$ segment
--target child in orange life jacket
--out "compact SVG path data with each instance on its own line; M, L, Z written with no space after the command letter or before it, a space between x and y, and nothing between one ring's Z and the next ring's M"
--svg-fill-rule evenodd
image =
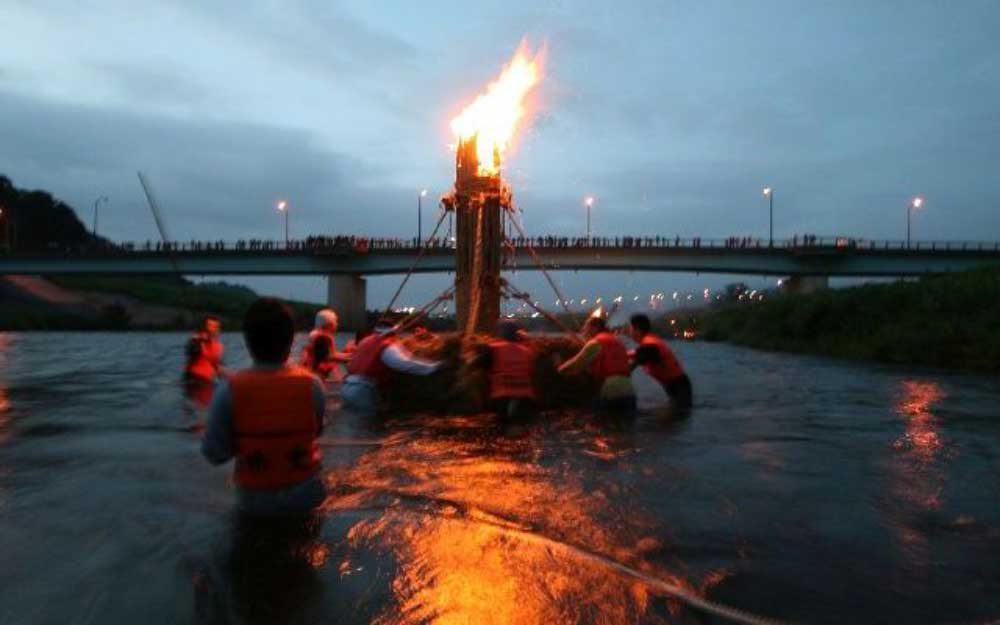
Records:
M333 310L326 308L317 312L315 319L314 329L310 332L300 358L300 365L312 371L322 379L337 382L341 381L342 377L339 364L348 361L349 357L337 351L336 347L335 338L338 326L338 317Z
M676 357L665 341L651 332L651 322L646 314L635 314L630 319L630 332L633 339L638 343L638 348L629 353L633 369L637 366L642 366L645 372L659 382L675 406L688 409L692 403L692 389L690 380Z
M217 316L208 315L203 319L198 331L190 337L186 345L186 353L187 359L183 377L187 380L194 380L212 383L220 371L224 349L219 338L221 324Z
M525 334L518 323L511 321L502 321L498 326L496 334L497 338L489 342L474 364L489 371L489 400L500 422L505 424L526 420L536 415L538 411L537 403L538 398L534 383L534 378L538 352L525 338Z
M238 506L244 512L263 515L305 513L320 505L326 496L320 474L321 453L316 440L322 430L326 396L320 381L306 369L287 364L294 335L294 324L291 312L282 302L271 298L260 298L249 307L243 322L244 339L254 362L252 367L236 373L218 387L211 405L209 419L202 443L202 454L213 464L221 464L235 457L234 479Z
M598 413L629 417L635 416L637 408L636 398L630 377L631 371L627 350L622 342L609 330L603 317L595 316L588 319L582 331L589 340L574 357L560 365L558 370L560 374L574 374L587 370L600 385L596 408Z
M216 377L221 374L221 366L224 349L219 337L222 325L217 317L209 315L202 320L199 330L188 339L186 346L186 361L183 377L187 396L202 406L207 406L211 399Z

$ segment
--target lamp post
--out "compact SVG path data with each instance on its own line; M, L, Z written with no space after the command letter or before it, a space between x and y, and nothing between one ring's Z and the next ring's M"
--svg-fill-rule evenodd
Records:
M288 201L282 200L277 203L277 211L284 213L285 229L285 238L286 248L288 248L289 242L289 210Z
M422 200L428 193L427 189L424 189L419 192L418 197L417 226L417 240L418 248L422 247Z
M774 193L772 187L768 186L763 188L763 195L768 198L769 204L769 247L773 247L773 201Z
M588 242L590 241L591 237L591 209L596 199L592 196L587 196L584 201L586 208L586 234Z
M109 198L105 195L102 195L95 200L94 205L94 213L92 233L93 237L97 237L98 216L99 206L101 202L109 202Z
M924 201L922 197L918 196L913 198L907 207L907 249L911 248L911 219L912 211L921 208Z

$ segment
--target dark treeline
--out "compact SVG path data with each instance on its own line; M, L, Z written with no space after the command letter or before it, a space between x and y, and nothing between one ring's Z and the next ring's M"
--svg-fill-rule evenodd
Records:
M42 251L54 248L62 249L87 246L102 239L94 239L69 205L55 198L46 191L18 189L7 176L0 175L0 206L3 210L3 215L0 219L0 242L7 243L6 236L11 248L21 251Z
M924 278L920 280L825 290L810 294L772 296L763 301L743 302L727 305L677 320L706 340L724 340L758 348L811 353L895 363L997 371L1000 366L1000 268L984 268L978 270Z

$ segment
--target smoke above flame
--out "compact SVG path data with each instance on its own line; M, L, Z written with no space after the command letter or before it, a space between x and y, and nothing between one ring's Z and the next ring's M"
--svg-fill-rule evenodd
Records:
M544 45L532 54L526 41L522 41L514 56L504 67L499 77L487 86L486 91L478 96L474 102L466 107L451 122L452 131L460 143L476 137L479 166L479 175L494 175L499 172L494 163L494 147L502 157L511 140L519 123L525 116L525 97L541 81L541 71L544 54Z

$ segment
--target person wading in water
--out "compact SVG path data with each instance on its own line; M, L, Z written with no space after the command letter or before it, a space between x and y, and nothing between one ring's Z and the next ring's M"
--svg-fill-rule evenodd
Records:
M502 427L519 425L538 414L538 397L534 383L538 352L525 335L520 325L512 321L502 321L498 325L495 339L491 340L476 359L474 366L481 367L489 372L489 401Z
M224 349L220 339L221 324L218 317L208 315L202 321L198 330L188 340L185 347L186 357L183 379L188 397L201 406L207 406L211 399L216 379L222 372L222 362Z
M325 394L321 381L308 370L288 363L295 330L292 314L284 304L274 298L260 298L250 306L243 320L244 340L253 359L253 366L236 373L218 387L211 405L209 419L202 443L202 453L210 463L217 465L235 458L234 476L238 509L256 515L305 513L320 505L325 498L325 489L320 475L321 455L317 440L322 430L325 407Z
M349 356L337 351L336 347L335 338L338 326L338 316L332 309L326 308L317 312L315 319L314 329L309 334L300 358L300 365L310 370L324 380L335 382L340 382L342 377L339 365L349 360Z
M634 417L637 409L636 397L630 378L631 370L626 346L608 329L604 317L592 316L585 323L583 331L588 340L581 350L569 360L561 364L558 369L559 374L574 374L587 370L600 386L596 407L598 414L611 416Z
M689 408L692 404L692 385L679 361L664 340L651 332L651 322L646 314L635 314L630 319L630 332L632 337L638 344L637 348L630 353L632 368L642 366L643 370L661 385L673 404L679 408Z

